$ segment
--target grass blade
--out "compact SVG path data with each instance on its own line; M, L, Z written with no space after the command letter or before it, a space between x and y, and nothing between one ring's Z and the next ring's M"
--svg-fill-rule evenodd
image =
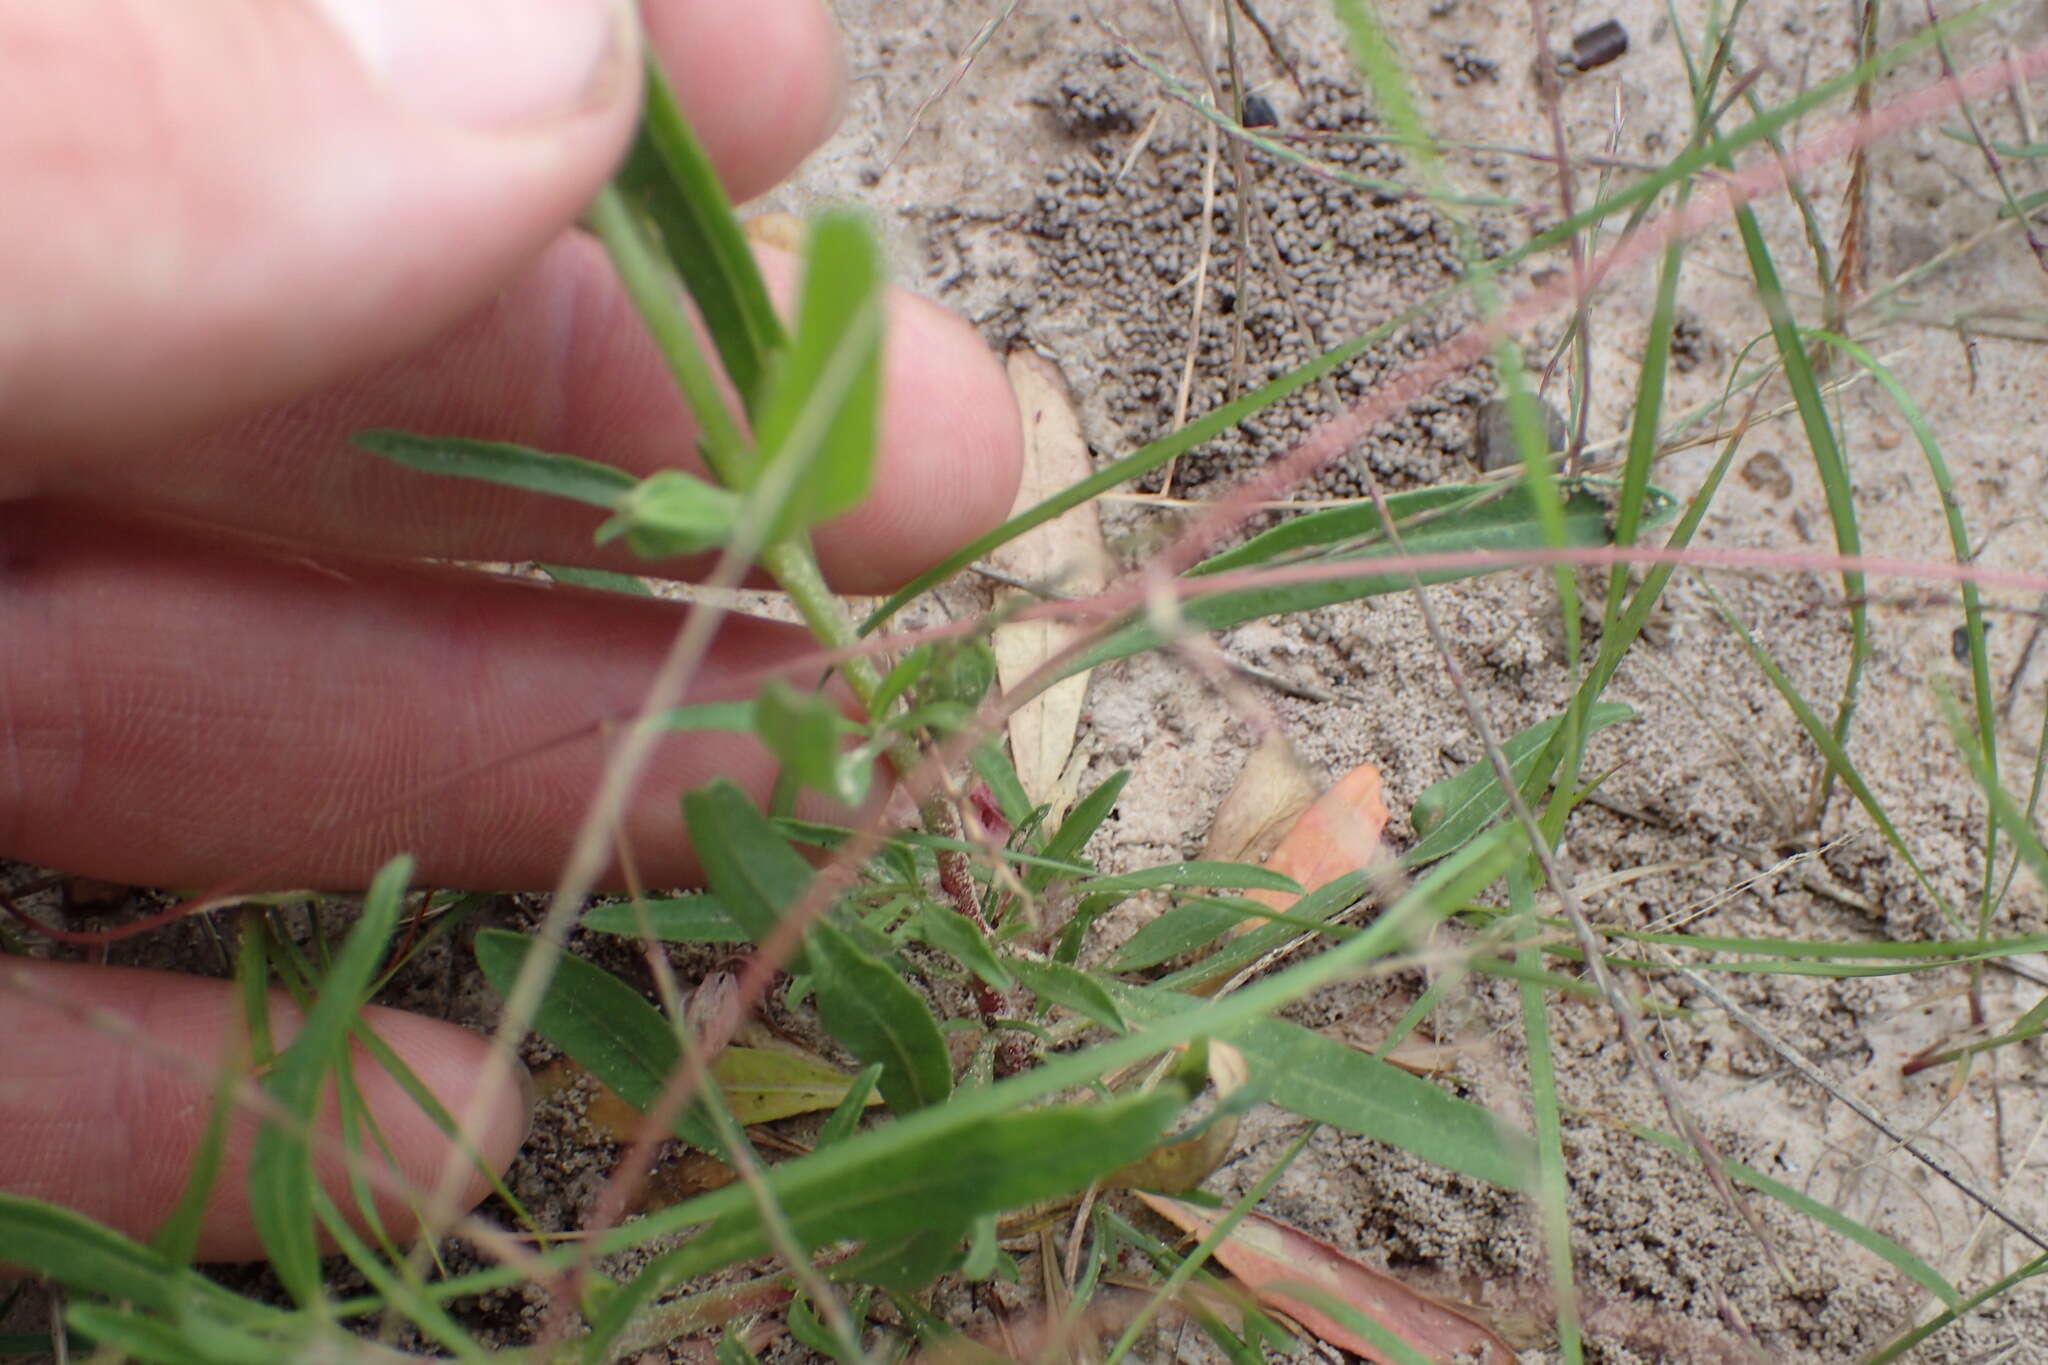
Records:
M1524 486L1472 487L1453 485L1389 497L1390 511L1405 518L1424 511L1434 514L1402 533L1409 554L1551 548L1537 496ZM1379 537L1376 508L1334 509L1294 520L1194 568L1189 578L1274 563L1286 555L1288 563L1368 562L1391 555L1394 548ZM1416 577L1402 571L1230 591L1183 602L1179 615L1186 629L1217 630L1252 620L1412 589ZM1570 484L1562 532L1565 546L1600 546L1609 542L1611 507L1591 480ZM1167 643L1153 622L1140 620L1116 632L1068 666L1070 674ZM1421 574L1423 583L1441 583L1479 576L1486 570L1450 569ZM1659 492L1656 512L1667 515L1674 502ZM1301 551L1321 548L1324 552L1302 557Z
M1428 788L1417 798L1410 816L1419 838L1402 859L1409 866L1421 866L1462 846L1507 808L1507 797L1490 762L1480 760L1469 765L1454 776ZM1502 743L1501 750L1518 784L1525 783L1566 717L1558 715L1532 725ZM1596 703L1588 713L1582 733L1588 735L1615 723L1635 719L1636 712L1624 703Z
M347 1064L347 1034L366 998L395 925L413 862L402 856L385 865L370 885L361 915L323 981L316 1000L291 1045L277 1057L264 1088L289 1113L310 1126L329 1072ZM313 1204L315 1181L312 1151L304 1132L268 1122L258 1133L249 1159L248 1178L251 1218L279 1279L302 1306L320 1303L323 1292Z

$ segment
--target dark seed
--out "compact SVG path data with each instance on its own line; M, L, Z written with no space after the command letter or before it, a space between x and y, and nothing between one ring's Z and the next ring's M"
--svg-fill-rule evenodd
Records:
M1626 31L1618 21L1610 19L1583 31L1574 37L1572 48L1572 63L1579 72L1589 71L1614 61L1627 52L1629 43Z
M1951 641L1952 656L1959 663L1970 662L1970 644L1967 626L1958 626L1953 631ZM1982 628L1988 634L1996 623L1992 621L1985 621Z
M1247 128L1276 126L1278 121L1276 113L1271 103L1263 96L1256 94L1248 94L1243 98L1242 111L1242 126Z

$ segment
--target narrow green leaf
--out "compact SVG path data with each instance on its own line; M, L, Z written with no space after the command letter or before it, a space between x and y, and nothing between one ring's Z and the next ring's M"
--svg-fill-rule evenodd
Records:
M1709 584L1706 589L1720 614L1740 638L1756 664L1784 700L1834 773L1842 779L1890 846L1900 855L1920 888L1958 931L1965 926L1947 898L1934 886L1887 811L1849 755L1839 736L1825 724L1783 670Z
M1004 1181L1051 1179L1031 1145L1048 1134L1027 1124L1059 1110L1029 1108L1201 1037L1227 1037L1326 986L1354 975L1408 945L1449 914L1471 903L1516 860L1526 856L1526 840L1517 826L1500 826L1418 875L1400 897L1351 937L1219 999L1187 1002L1190 1007L1079 1053L1049 1055L1042 1064L991 1084L956 1091L953 1100L865 1130L812 1155L774 1169L770 1190L782 1198L793 1188L774 1181L802 1182L802 1189L860 1189L870 1167L913 1147L918 1159L946 1164L971 1142L979 1151L983 1127L999 1129L1005 1142L1014 1136L1032 1158L996 1169ZM579 1247L537 1253L536 1265L556 1269L588 1255L610 1255L719 1220L740 1217L755 1206L755 1191L730 1186L655 1212ZM523 1282L530 1268L500 1268L449 1277L434 1288L443 1300ZM677 1262L661 1262L644 1279L636 1278L623 1306L608 1300L602 1315L608 1323L631 1315L638 1301L632 1299L672 1282L667 1273ZM598 1358L610 1338L602 1330L593 1335L589 1353ZM978 1201L977 1171L964 1176ZM351 1312L375 1308L357 1299L346 1306ZM1079 1110L1099 1114L1107 1106L1083 1105ZM1121 1114L1113 1120L1113 1132L1124 1133ZM1119 1156L1108 1169L1126 1164Z
M1362 869L1335 878L1295 902L1284 916L1276 914L1266 923L1236 938L1195 964L1171 974L1154 984L1169 989L1213 982L1298 937L1321 930L1327 922L1373 891L1371 878ZM1328 929L1334 936L1340 931Z
M823 1150L849 1137L857 1130L860 1120L876 1091L882 1068L878 1064L869 1066L856 1077L821 1129L814 1150Z
M640 134L617 177L618 186L651 217L713 340L723 366L751 412L767 365L785 344L785 334L721 181L687 122L658 63L650 60Z
M642 1114L656 1103L669 1075L679 1063L679 1048L671 1024L638 993L603 968L564 953L532 1024L535 1030ZM527 936L503 930L484 930L477 935L474 952L488 982L502 996L509 992L534 941ZM679 1116L673 1128L679 1138L705 1151L720 1151L709 1126L692 1105Z
M1534 1150L1526 1135L1510 1128L1486 1109L1456 1097L1388 1063L1292 1023L1269 1018L1219 1032L1219 1037L1241 1050L1268 1102L1300 1115L1406 1150L1431 1162L1512 1189L1527 1189L1533 1173ZM1117 985L1111 991L1132 1025L1140 1029L1202 1007L1198 999L1152 987Z
M853 1078L821 1062L795 1053L773 1048L728 1047L719 1054L714 1070L734 1119L744 1126L835 1108L848 1094Z
M1868 1250L1952 1308L1960 1304L1960 1293L1944 1277L1899 1243L1850 1218L1831 1207L1740 1162L1724 1159L1721 1165L1730 1178L1763 1193ZM1646 1141L1691 1159L1697 1155L1694 1147L1669 1133L1631 1124L1628 1131Z
M244 1021L249 1031L249 1042L235 1047L224 1059L214 1089L209 1116L177 1206L151 1239L151 1245L173 1264L191 1264L228 1143L228 1125L233 1116L237 1086L255 1070L258 1046L267 1067L271 1045L267 1033L267 957L263 933L245 932L240 936L235 965L238 997L244 1008Z
M329 1072L346 1064L347 1032L365 1000L397 920L404 889L413 869L410 857L399 857L386 864L372 881L359 918L320 985L319 994L291 1045L278 1056L263 1087L286 1112L310 1126ZM315 1182L313 1153L304 1134L267 1122L255 1137L247 1172L251 1218L277 1275L298 1303L308 1305L320 1300L323 1291L313 1206Z
M862 728L842 714L831 698L815 691L799 691L780 678L768 680L754 702L754 733L771 755L802 785L823 793L848 806L857 806L865 798L873 772L872 755L845 751L844 741Z
M1058 1005L1106 1027L1120 1031L1126 1027L1124 1017L1109 992L1101 983L1074 967L1061 963L1012 958L1009 964L1021 982L1044 1002Z
M1023 826L1032 818L1034 807L1001 740L995 739L978 746L974 752L971 761L976 772L988 786L1006 820L1014 827Z
M2048 1253L2023 1263L2012 1271L1978 1290L1955 1307L1947 1309L1910 1330L1864 1361L1861 1365L1889 1365L1930 1337L1958 1319L1968 1316L1981 1306L2002 1298L2021 1283L2048 1272Z
M1047 841L1042 853L1045 858L1059 862L1074 861L1109 814L1131 776L1127 768L1111 775L1074 805L1059 828ZM1026 884L1035 891L1043 889L1052 882L1055 872L1039 869L1026 876Z
M904 653L882 680L870 703L870 713L878 715L886 714L898 699L905 695L931 665L936 648L928 642L916 646Z
M1404 854L1404 862L1412 867L1440 858L1476 835L1506 809L1507 801L1491 762L1481 758L1448 779L1429 787L1417 798L1410 816L1419 841ZM1501 743L1502 754L1518 784L1525 784L1543 750L1549 745L1564 717L1556 715L1529 727ZM1589 708L1584 733L1591 734L1610 725L1635 718L1635 710L1623 703L1601 702Z
M1297 896L1304 894L1304 888L1292 878L1251 864L1216 861L1190 861L1163 865L1130 873L1084 880L1072 889L1075 895L1138 891L1166 887L1194 887L1224 889L1262 890Z
M737 1335L733 1326L727 1325L714 1349L715 1357L719 1365L761 1365L759 1358Z
M6 1247L6 1261L79 1294L126 1302L138 1308L160 1312L169 1311L178 1302L191 1275L156 1252L76 1212L17 1195L0 1193L0 1246Z
M1247 918L1255 902L1205 898L1172 908L1146 923L1118 949L1108 965L1111 970L1121 972L1138 971L1165 963L1208 944Z
M802 1244L810 1248L850 1239L878 1248L937 1238L950 1251L980 1214L1006 1211L1070 1193L1142 1156L1158 1144L1187 1099L1175 1086L1101 1103L1054 1106L938 1129L892 1124L768 1171L767 1186ZM601 1359L604 1346L655 1288L693 1278L769 1250L754 1201L729 1198L717 1201L726 1211L683 1247L660 1258L608 1301L592 1326L591 1357Z
M901 1115L944 1100L952 1088L951 1060L946 1041L926 1001L895 971L860 949L844 931L825 920L813 926L806 946L817 977L815 988L821 1022L829 1033L864 1063L880 1063L883 1069L878 1088L892 1111Z
M566 586L646 598L654 596L653 591L643 579L633 575L560 564L539 563L535 566L550 579Z
M156 1365L221 1365L238 1360L233 1354L219 1360L197 1346L181 1324L139 1316L107 1304L85 1303L73 1305L65 1315L71 1329L100 1347L99 1355L126 1360L146 1361ZM244 1342L240 1361L279 1358L280 1344L274 1341ZM252 1355L253 1349L265 1352L261 1357Z
M1463 280L1428 296L1365 333L1341 343L1249 393L1191 420L1167 435L1102 467L1091 477L1068 486L959 549L890 596L862 622L862 634L871 633L911 601L1030 530L1125 483L1134 481L1315 383L1444 305L1468 287ZM1876 56L1811 87L1730 134L1691 145L1654 172L1632 180L1577 213L1536 234L1491 263L1496 273L1553 250L1625 211L1654 201L1674 185L1696 178L1702 170L1789 127L1859 85L1914 59L1929 49L1941 33L1959 31L1983 19L1995 6L1980 6L1920 30Z
M924 942L954 958L983 981L999 990L1007 990L1014 984L1013 979L978 928L965 916L949 907L935 903L926 903L916 921L918 935Z
M637 486L635 479L624 471L577 457L546 452L514 444L452 437L428 437L395 430L376 429L356 432L351 439L355 445L406 467L432 474L466 478L563 498L610 510Z
M1499 486L1445 486L1396 495L1388 500L1410 555L1552 548L1536 498L1523 484ZM1187 579L1275 564L1367 564L1392 554L1392 545L1381 535L1376 512L1369 507L1331 509L1294 519L1196 566ZM1187 629L1218 630L1244 622L1409 589L1414 579L1406 572L1361 573L1357 576L1250 588L1189 599L1181 604L1180 617ZM1566 546L1597 546L1609 543L1612 487L1603 481L1580 479L1560 482L1567 495L1562 529ZM1164 644L1155 624L1141 619L1111 635L1069 666L1075 672ZM1676 503L1668 494L1652 489L1644 509L1647 522L1667 518ZM1478 569L1443 569L1419 575L1425 584L1471 578L1486 571Z
M745 931L717 897L700 894L643 903L654 938L666 942L735 943L750 941ZM633 903L627 902L595 907L585 913L579 924L585 929L637 939L641 933L639 916Z
M740 701L699 703L672 708L664 718L664 728L671 732L712 731L740 734L751 734L754 728L755 707L753 701Z
M780 922L785 912L805 894L814 872L743 792L727 780L722 779L682 799L691 843L703 865L706 883L755 944L764 942ZM806 953L794 954L790 965L796 973L810 970Z

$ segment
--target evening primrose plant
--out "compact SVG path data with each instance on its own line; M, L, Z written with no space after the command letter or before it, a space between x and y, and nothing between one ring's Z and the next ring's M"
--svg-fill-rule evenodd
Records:
M1618 475L1566 476L1552 459L1520 352L1501 335L1486 348L1514 411L1520 478L1406 491L1295 516L1207 555L1146 600L1118 599L1027 688L993 699L988 621L885 654L878 636L903 608L1023 533L1162 466L1340 369L1442 297L1328 351L1029 507L859 618L820 575L809 533L862 501L875 471L886 279L875 231L859 214L833 209L810 221L790 319L776 313L731 206L658 69L650 71L644 122L627 160L586 216L692 411L702 469L638 477L576 456L438 433L363 431L356 445L429 476L482 480L597 508L596 540L622 543L649 563L713 556L713 586L765 571L836 664L853 704L778 680L739 702L686 703L684 685L719 613L696 602L661 681L618 748L574 862L537 930L473 932L476 967L506 1003L501 1061L531 1029L643 1117L587 1227L545 1230L499 1185L503 1222L451 1216L432 1191L409 1191L432 1235L412 1253L393 1245L375 1215L379 1142L352 1079L364 1055L396 1076L449 1132L459 1127L362 1023L362 1006L424 944L474 926L487 898L410 892L405 858L383 869L348 930L307 948L263 912L247 918L235 962L251 1018L250 1052L220 1073L215 1137L237 1107L261 1119L249 1195L281 1295L238 1295L191 1265L196 1224L217 1179L219 1139L163 1232L147 1246L37 1200L0 1196L0 1247L65 1290L72 1344L149 1362L444 1358L607 1361L706 1336L722 1365L753 1361L745 1319L770 1310L803 1348L849 1365L962 1342L931 1290L939 1280L1018 1280L1017 1239L1073 1226L1062 1284L1076 1319L1121 1267L1147 1265L1233 1362L1294 1342L1288 1328L1253 1304L1225 1318L1205 1266L1307 1136L1188 1252L1154 1240L1107 1193L1190 1194L1229 1153L1237 1117L1261 1102L1533 1201L1544 1233L1556 1313L1537 1344L1583 1359L1550 1012L1562 1000L1600 1003L1629 1028L1644 1009L1616 978L1685 969L1836 976L1977 969L2048 945L1990 934L1996 869L2048 870L2032 821L2043 764L2023 807L1999 788L1980 600L1966 589L1960 611L1976 693L1947 714L1987 797L1984 898L1975 908L1940 902L1958 933L1941 943L1775 942L1589 924L1552 859L1571 812L1599 786L1584 770L1589 737L1637 718L1605 693L1676 568L1611 573L1565 709L1498 741L1475 714L1485 756L1422 794L1410 813L1416 840L1397 861L1311 886L1248 862L1185 861L1109 875L1087 853L1125 791L1119 772L1058 809L1029 797L1000 742L1002 714L1060 676L1238 624L1466 578L1524 556L1692 541L1708 514L1764 385L1788 387L1845 555L1861 544L1820 353L1843 355L1904 410L1944 494L1952 482L1932 430L1872 352L1835 330L1802 326L1748 206L1733 209L1759 296L1758 339L1711 413L1668 411L1665 384L1685 240L1668 240ZM1489 263L1474 258L1462 292L1492 310L1499 273L1605 224L1687 204L1693 187L1934 42L1915 36L1732 128L1728 56L1742 4L1684 40L1696 114L1693 138L1670 158ZM679 817L703 867L703 891L589 905L594 869L613 851L622 793L658 736L707 729L754 735L780 763L784 781L766 804L722 780L685 795ZM1471 972L1515 982L1528 1058L1522 1127L1386 1056ZM1685 1152L1718 1190L1756 1190L1876 1257L1938 1304L1893 1355L2048 1264L1971 1287L1883 1233L1711 1149L1673 1098L1670 1133L1640 1125L1641 1142ZM1455 916L1468 944L1372 1053L1286 1020L1281 1011L1332 982L1446 966L1423 939ZM1849 576L1854 664L1832 709L1809 701L1729 613L1821 760L1915 872L1912 847L1857 769L1846 741L1869 639L1861 579ZM1338 3L1372 93L1412 150L1435 149L1370 8ZM658 1140L715 1157L734 1182L624 1218ZM850 1070L740 1037L740 1014L772 989L854 1060ZM874 795L884 766L917 795L914 826L849 829L793 817L800 789L857 807ZM1681 501L1650 481L1665 443L1730 412L1743 414L1694 494ZM504 1351L464 1324L462 1304L537 1285L551 1307L535 1341ZM664 944L743 950L732 1000L681 992ZM331 1086L353 1175L345 1209L315 1182L315 1113ZM643 946L658 998L564 947L571 926ZM1091 951L1097 924L1139 895L1162 907L1113 956ZM1345 1310L1383 1360L1437 1360L1399 1325ZM304 1004L307 1022L287 1046L272 1044L259 1001L275 980ZM807 1113L823 1120L771 1162L749 1128ZM2014 1045L2048 1028L2038 1008L1969 1052ZM1579 642L1574 581L1560 570L1561 633ZM1953 499L1944 499L1959 561L1970 544ZM1127 1353L1157 1304L1133 1320L1110 1358ZM644 592L636 578L582 575L597 585ZM1203 112L1238 135L1243 109Z

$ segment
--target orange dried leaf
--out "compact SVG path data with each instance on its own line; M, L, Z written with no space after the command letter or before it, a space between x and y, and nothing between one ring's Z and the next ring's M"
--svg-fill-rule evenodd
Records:
M1367 763L1346 774L1304 812L1265 860L1264 867L1294 879L1309 893L1344 875L1364 868L1384 851L1379 839L1389 817L1381 795L1381 778L1377 768ZM1284 912L1295 899L1282 893L1253 891L1251 896Z
M1379 859L1386 851L1379 839L1389 817L1382 795L1379 769L1366 763L1349 772L1303 810L1262 863L1265 868L1292 878L1308 893ZM1286 914L1300 898L1283 892L1251 889L1246 896ZM1271 784L1277 799L1283 799L1289 785L1283 759L1266 759L1268 775L1260 780ZM1247 918L1233 928L1232 937L1258 929L1262 920ZM1221 977L1189 986L1194 993L1205 993L1220 984Z
M1392 1363L1376 1344L1316 1305L1338 1301L1435 1362L1477 1360L1487 1365L1513 1365L1517 1353L1489 1328L1443 1300L1408 1287L1395 1278L1364 1265L1302 1231L1254 1213L1243 1219L1216 1250L1213 1259L1244 1284L1264 1307L1287 1316L1324 1341L1375 1362ZM1216 1210L1139 1192L1146 1205L1193 1237L1207 1236L1221 1216Z

